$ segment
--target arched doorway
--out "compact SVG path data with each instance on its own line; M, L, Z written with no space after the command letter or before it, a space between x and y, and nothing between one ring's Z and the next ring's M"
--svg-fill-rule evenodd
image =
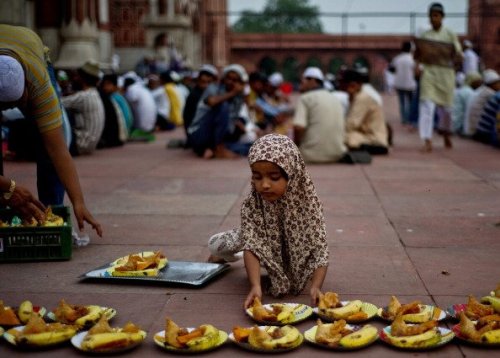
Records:
M299 63L297 59L294 57L287 57L284 61L282 67L283 69L282 73L286 81L289 81L294 83L298 83L300 79L299 67Z
M332 58L329 62L327 71L332 74L336 76L338 74L342 67L346 65L344 59L337 57L336 58Z
M352 65L354 69L359 69L363 68L367 70L369 73L370 68L370 64L368 60L363 56L359 56L355 58Z
M320 59L316 57L309 57L306 62L305 67L317 67L323 70L322 68L322 64Z
M277 61L267 55L260 60L259 65L259 71L267 75L268 76L277 70Z

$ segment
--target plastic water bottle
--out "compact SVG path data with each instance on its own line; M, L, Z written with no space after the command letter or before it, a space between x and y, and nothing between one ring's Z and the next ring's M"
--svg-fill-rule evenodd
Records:
M77 247L81 247L86 246L88 245L90 241L90 237L86 233L82 233L82 234L80 237L78 234L74 229L72 232L73 246Z

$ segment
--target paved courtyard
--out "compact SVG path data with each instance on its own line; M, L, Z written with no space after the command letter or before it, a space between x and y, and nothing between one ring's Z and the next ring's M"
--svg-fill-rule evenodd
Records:
M434 138L434 153L420 154L418 133L410 133L398 123L396 96L384 96L386 114L395 131L394 145L389 156L375 158L370 165L329 164L308 166L323 204L331 253L330 266L323 290L338 292L343 300L360 299L381 306L387 305L391 294L405 302L415 299L444 308L456 303L464 303L470 293L480 298L500 283L500 151L468 140L454 138L454 149L445 150L440 136ZM115 308L118 313L111 324L121 326L129 320L140 325L149 335L141 346L126 354L131 357L150 357L168 354L153 343L153 334L163 329L166 315L182 326L189 327L210 323L228 332L235 325L252 326L242 307L248 288L243 262L234 263L224 275L199 288L80 281L79 275L127 254L147 250L162 250L171 261L205 261L208 255L206 244L210 235L239 225L239 207L249 188L250 175L246 159L205 161L182 149L166 149L167 140L184 137L181 130L171 133L160 133L154 143L132 143L120 148L97 151L93 156L75 158L87 204L104 229L103 239L90 232L91 244L74 250L70 261L0 264L0 298L10 305L16 305L26 299L52 310L63 297L70 303L97 304ZM484 350L454 342L436 350L417 354L394 350L379 342L348 356L381 357L424 356L439 357L489 357L498 351ZM0 357L28 356L59 357L82 356L69 344L49 351L28 353L14 349L6 342L0 340ZM5 174L35 190L35 167L33 163L5 162ZM251 354L228 342L225 346L206 355L217 357L245 356ZM286 356L327 356L332 353L305 344ZM286 297L283 302L310 303L306 293L297 297ZM302 332L316 324L312 318L296 325ZM381 329L385 322L374 320L373 324ZM441 325L451 327L455 321L444 321ZM263 303L274 301L266 296Z

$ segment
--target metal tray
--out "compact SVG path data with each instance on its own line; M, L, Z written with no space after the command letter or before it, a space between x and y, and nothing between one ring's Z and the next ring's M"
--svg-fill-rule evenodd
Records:
M106 270L111 267L109 264L105 265L81 275L80 278L85 279L108 282L128 282L141 283L139 282L173 285L201 286L230 268L230 264L221 264L200 262L172 261L169 260L167 266L161 270L158 276L154 277L119 277L111 276Z

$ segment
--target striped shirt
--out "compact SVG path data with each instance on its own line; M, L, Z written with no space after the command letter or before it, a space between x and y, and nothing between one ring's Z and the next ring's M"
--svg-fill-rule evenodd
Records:
M500 90L496 94L489 98L489 99L484 106L482 111L481 116L476 128L476 133L482 134L488 138L490 138L492 144L498 144L498 134L497 130L500 129L499 125L500 113Z
M26 28L0 24L0 55L7 55L12 57L19 61L24 70L25 76L25 93L27 97L27 108L20 108L26 117L35 120L39 129L42 133L62 126L62 113L56 92L51 83L47 68L47 52L39 36L31 30Z
M101 137L104 128L105 118L104 106L97 89L92 87L88 89L80 91L72 95L64 97L61 100L64 106L68 111L73 112L75 121L73 126L74 134L74 140L76 144L76 148L79 154L88 154L93 152L96 148L97 144Z

